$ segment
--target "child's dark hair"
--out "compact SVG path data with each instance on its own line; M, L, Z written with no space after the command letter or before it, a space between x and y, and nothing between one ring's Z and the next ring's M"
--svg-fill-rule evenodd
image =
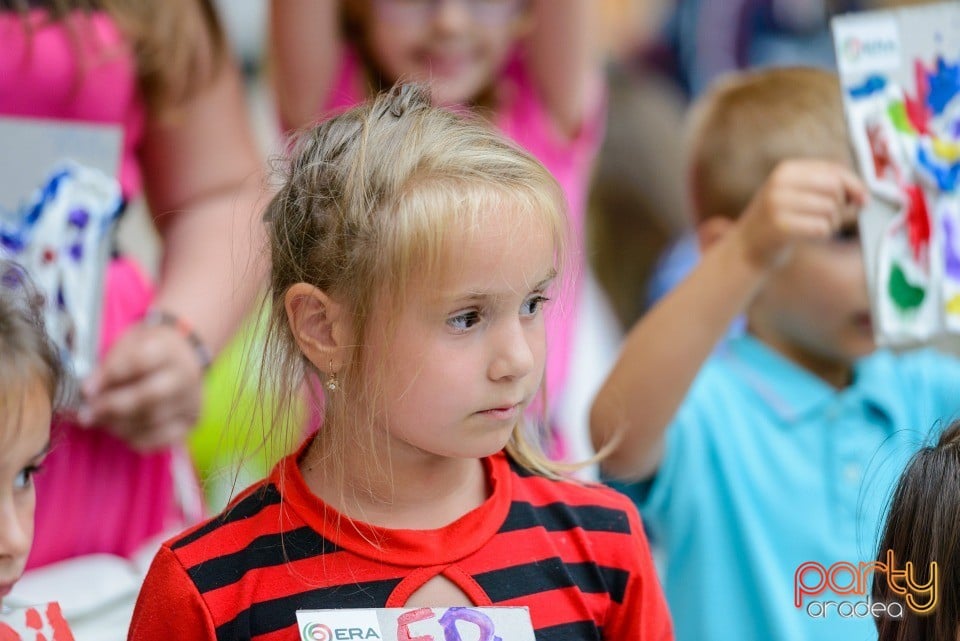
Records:
M904 597L894 593L882 575L875 575L872 593L874 602L900 603L903 613L902 619L885 616L876 619L880 641L954 641L960 626L960 419L944 430L935 446L925 447L915 454L901 476L891 500L878 552L878 560L886 564L890 550L900 570L909 561L912 565L912 575L920 585L930 582L931 563L936 563L937 573L936 589L937 603L930 613L919 614L910 608Z
M22 267L16 263L0 260L0 389L5 395L34 382L41 383L55 407L60 400L63 391L64 373L58 350L47 335L42 315L42 299Z

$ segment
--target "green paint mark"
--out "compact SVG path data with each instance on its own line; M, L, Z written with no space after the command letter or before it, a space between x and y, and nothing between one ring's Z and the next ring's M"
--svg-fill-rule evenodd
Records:
M891 104L888 108L888 114L896 130L900 132L917 136L917 132L910 120L907 114L903 101L898 101Z
M921 305L925 297L925 290L921 287L917 287L909 283L900 265L895 263L890 275L888 290L892 300L901 311L909 311L914 310Z

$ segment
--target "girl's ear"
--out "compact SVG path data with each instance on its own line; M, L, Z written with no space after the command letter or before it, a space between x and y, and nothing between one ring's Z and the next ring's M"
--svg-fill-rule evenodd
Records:
M322 290L307 283L300 282L293 285L286 292L284 301L288 322L293 336L302 352L317 369L328 374L333 374L340 370L348 357L347 350L352 341L352 334L345 307Z

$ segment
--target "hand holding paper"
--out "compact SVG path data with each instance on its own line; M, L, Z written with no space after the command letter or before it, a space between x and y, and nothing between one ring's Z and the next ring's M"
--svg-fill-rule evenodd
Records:
M825 240L831 238L845 225L856 223L857 210L866 202L867 194L865 186L851 170L839 164L818 160L799 159L786 161L777 166L761 189L755 196L733 230L739 237L749 263L761 270L775 268L786 261L796 243L806 240Z
M83 384L83 403L78 418L85 425L102 425L136 449L147 451L183 442L196 422L201 408L202 392L202 368L193 350L176 329L170 326L138 326L133 327L117 341L94 372Z

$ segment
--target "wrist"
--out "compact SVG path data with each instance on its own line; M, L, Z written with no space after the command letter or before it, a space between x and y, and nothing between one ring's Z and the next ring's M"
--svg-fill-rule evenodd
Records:
M191 323L183 318L166 310L155 308L150 308L145 315L141 323L148 327L167 326L176 330L185 340L193 351L203 372L207 371L212 363L213 357L212 353L207 345L195 330Z
M738 233L730 233L726 239L728 243L720 243L723 266L723 271L731 281L738 283L740 288L750 293L750 298L766 282L773 268L768 257L750 247L748 240Z

